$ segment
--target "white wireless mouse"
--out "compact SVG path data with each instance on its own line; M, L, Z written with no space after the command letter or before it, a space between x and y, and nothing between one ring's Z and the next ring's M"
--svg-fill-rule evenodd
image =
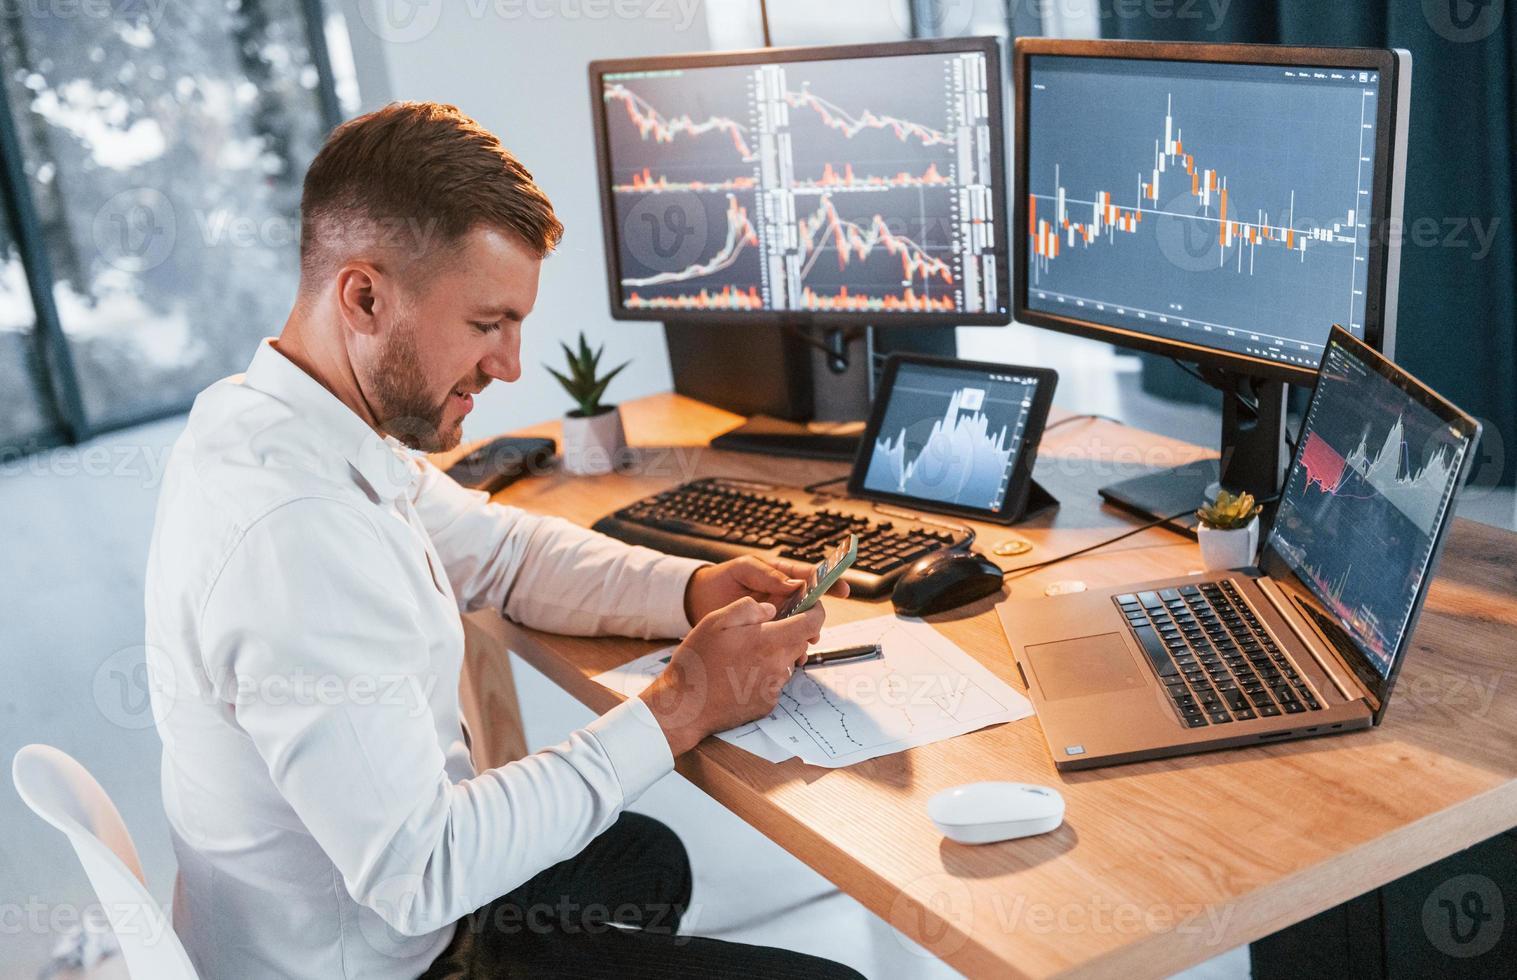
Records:
M1066 802L1057 790L1041 785L991 781L960 785L935 794L927 803L928 814L940 832L950 839L964 844L982 844L1042 834L1055 830L1063 823Z

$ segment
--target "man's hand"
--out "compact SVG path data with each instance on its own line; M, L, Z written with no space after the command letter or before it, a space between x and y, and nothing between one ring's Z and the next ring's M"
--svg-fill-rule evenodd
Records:
M784 686L806 654L808 645L818 639L825 615L821 605L784 620L774 620L775 605L745 596L703 618L675 651L668 666L640 696L657 719L675 756L688 751L707 735L752 721L772 711Z
M725 607L741 598L751 598L760 603L769 603L778 608L795 593L811 584L814 566L783 559L762 559L751 556L743 556L721 564L702 567L692 575L687 585L684 606L688 621L695 624L714 611ZM848 586L840 580L829 591L829 595L845 597L849 594Z

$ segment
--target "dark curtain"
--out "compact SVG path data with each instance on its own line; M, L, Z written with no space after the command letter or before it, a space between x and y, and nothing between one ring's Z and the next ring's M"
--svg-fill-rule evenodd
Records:
M1486 424L1483 464L1472 479L1486 485L1517 478L1517 245L1512 161L1517 145L1517 0L1100 0L1102 35L1109 38L1405 48L1412 53L1412 100L1395 360Z

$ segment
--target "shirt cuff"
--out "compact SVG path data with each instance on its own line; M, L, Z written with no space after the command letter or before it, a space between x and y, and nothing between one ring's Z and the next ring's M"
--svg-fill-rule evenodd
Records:
M652 712L639 697L633 696L595 720L586 729L602 747L610 761L622 790L624 806L631 803L656 781L673 770L674 762L667 739Z
M666 556L653 568L650 582L648 620L651 629L650 636L665 638L683 638L693 627L685 612L685 596L689 581L696 570L710 563L682 557Z

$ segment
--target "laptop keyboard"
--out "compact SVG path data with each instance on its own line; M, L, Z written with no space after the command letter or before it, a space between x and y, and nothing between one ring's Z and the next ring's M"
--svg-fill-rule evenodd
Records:
M1179 712L1182 723L1191 728L1319 710L1321 705L1297 670L1230 581L1119 595L1114 598Z

